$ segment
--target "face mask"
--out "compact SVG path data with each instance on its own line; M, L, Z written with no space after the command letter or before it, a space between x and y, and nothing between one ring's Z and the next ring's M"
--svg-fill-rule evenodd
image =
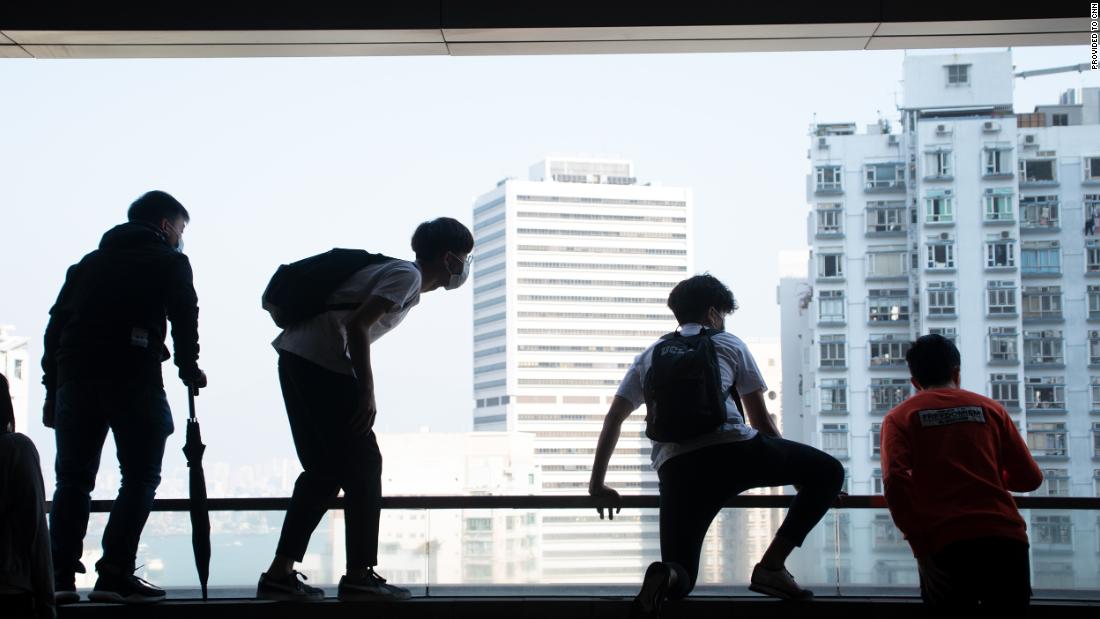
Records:
M175 251L182 254L184 247L184 242L182 237L182 233L176 230L174 226L169 225L169 227L173 232L177 234L178 241L176 246L174 247Z
M463 262L462 270L458 273L451 273L448 283L443 286L447 290L452 290L461 286L468 279L470 268L470 262L468 259Z

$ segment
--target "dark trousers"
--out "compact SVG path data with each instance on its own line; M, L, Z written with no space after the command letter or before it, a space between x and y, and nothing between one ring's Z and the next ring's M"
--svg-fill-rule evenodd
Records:
M156 490L161 480L161 464L167 438L174 430L170 409L162 386L118 381L88 380L70 380L59 387L55 400L56 486L49 520L54 572L68 576L83 569L80 563L90 510L90 494L94 487L102 450L108 429L113 432L121 474L121 484L103 535L103 557L96 565L107 565L130 573L134 570L140 535L150 513Z
M282 351L279 355L279 376L294 443L303 469L296 482L279 540L277 555L302 561L311 535L340 489L344 490L344 501L347 566L348 571L377 565L378 534L381 505L381 482L382 460L375 435L358 416L358 389L354 377L333 372L295 355Z
M810 531L823 516L841 489L844 477L843 466L833 457L807 445L759 434L751 440L712 446L674 457L663 464L658 472L660 499L660 537L662 561L668 563L677 574L677 584L667 593L670 600L687 596L694 587L698 576L700 553L706 532L727 499L751 488L798 485L801 489L795 497L776 536L800 546Z
M983 537L951 543L931 556L931 564L942 574L943 581L936 577L935 586L931 586L933 577L921 572L921 595L925 604L938 608L981 610L983 615L989 610L996 610L999 617L1013 616L999 612L1028 608L1031 595L1028 544L1022 541L1003 537Z

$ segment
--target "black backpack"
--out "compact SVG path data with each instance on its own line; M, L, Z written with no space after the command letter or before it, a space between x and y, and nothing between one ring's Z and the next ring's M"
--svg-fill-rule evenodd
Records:
M727 421L725 402L726 394L721 387L721 378L716 351L711 338L720 331L704 328L698 335L685 336L678 332L665 334L653 349L650 367L644 379L644 391L647 410L646 419L646 436L655 441L664 442L678 442L711 432ZM731 385L728 394L733 397L739 411L744 410L735 387Z
M328 297L354 273L368 266L394 260L390 257L361 250L335 248L330 251L280 266L270 280L262 296L262 308L269 312L276 325L283 329L330 310L356 309L359 303L327 304Z

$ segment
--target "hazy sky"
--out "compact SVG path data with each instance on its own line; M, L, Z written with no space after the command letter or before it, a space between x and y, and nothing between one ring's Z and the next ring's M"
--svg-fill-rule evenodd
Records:
M32 341L32 367L40 360L41 333L67 266L95 247L103 231L123 220L128 203L148 189L165 189L185 203L193 217L185 236L200 299L201 364L211 381L198 402L210 461L246 462L293 455L269 341L278 333L258 303L263 288L276 265L339 245L411 257L407 241L417 223L443 214L470 222L472 199L506 176L525 177L528 166L549 154L622 156L634 160L639 180L692 188L694 193L696 265L730 284L742 308L727 325L745 337L779 337L775 289L778 252L805 248L807 128L813 122L855 121L862 125L896 117L904 52L766 53L762 54L186 60L0 60L0 260L4 266L0 300L0 324L12 324ZM375 345L373 353L381 431L464 431L472 428L471 287L427 294L402 325ZM1100 86L1100 74L1071 73L1016 81L1016 110L1053 102L1066 87ZM1015 65L1022 70L1087 62L1088 48L1080 47L1014 49ZM177 423L165 466L180 465L186 402L172 365L164 368ZM52 437L37 421L42 394L34 366L29 432L52 463Z

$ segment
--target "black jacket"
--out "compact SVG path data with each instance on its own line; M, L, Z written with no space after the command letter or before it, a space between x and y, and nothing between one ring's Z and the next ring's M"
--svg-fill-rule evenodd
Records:
M77 264L69 268L64 285L51 311L44 342L43 379L48 399L52 399L57 387L69 380L77 378L109 379L162 384L160 364L171 357L165 345L166 319L171 321L176 363L181 379L187 380L198 373L197 297L193 286L191 266L187 257L173 249L158 229L139 223L125 223L110 230L102 238L99 249L88 254Z

